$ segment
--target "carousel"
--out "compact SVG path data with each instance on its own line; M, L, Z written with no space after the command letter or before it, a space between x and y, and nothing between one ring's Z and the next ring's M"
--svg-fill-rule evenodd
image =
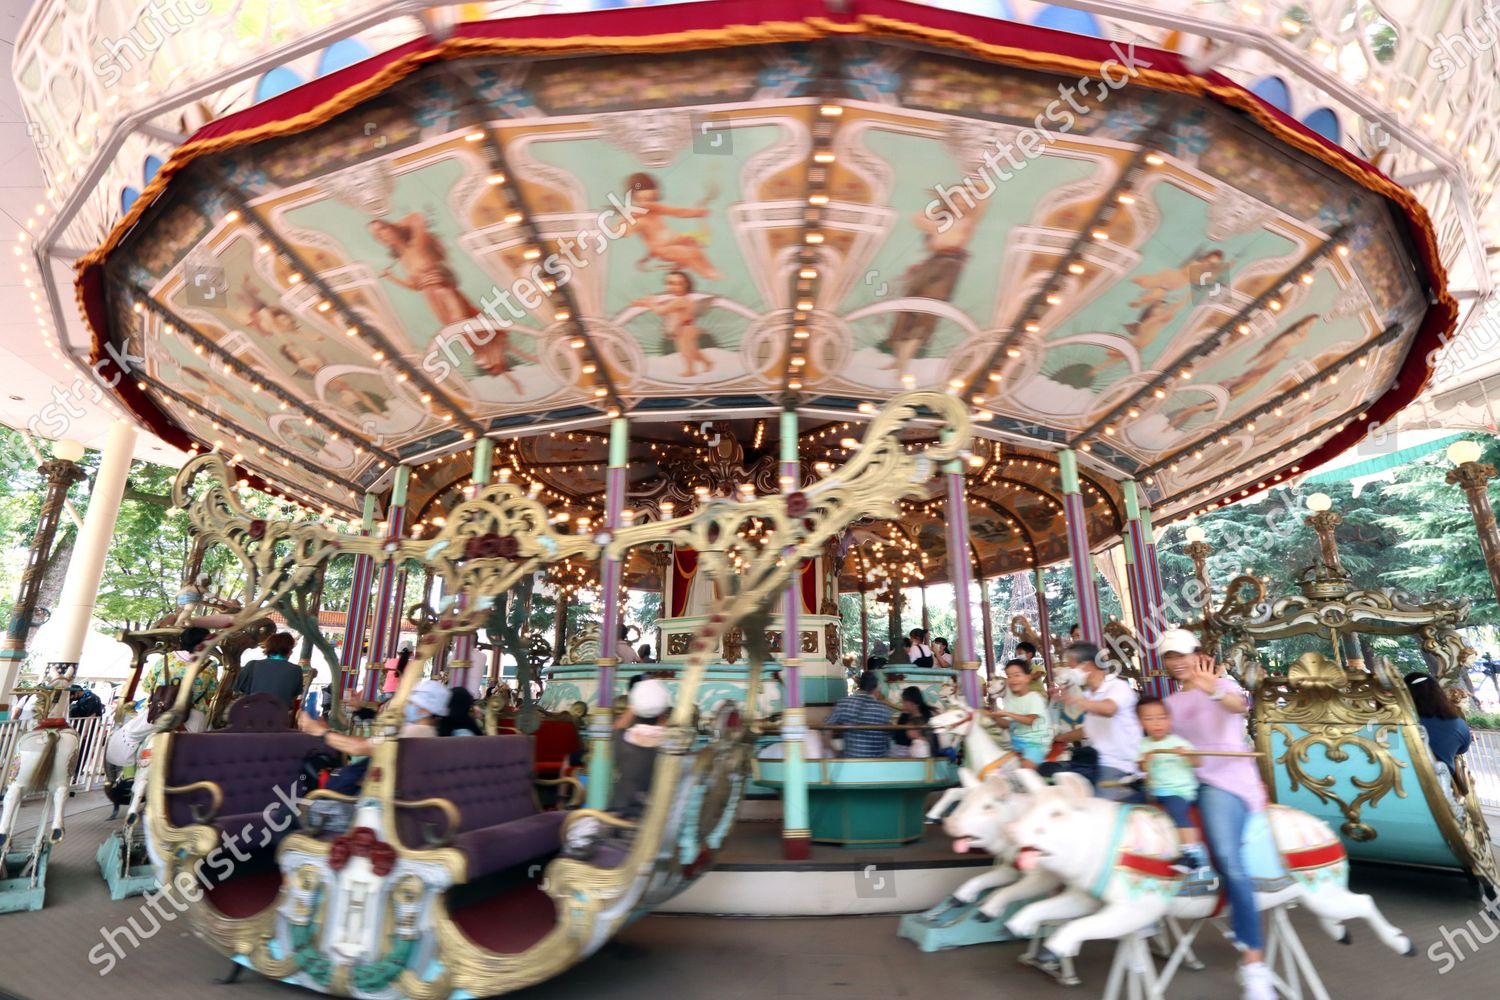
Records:
M87 327L76 349L132 419L189 455L173 495L205 545L229 551L245 582L155 721L145 768L115 848L124 871L147 850L160 880L203 879L210 888L188 914L196 935L244 969L330 994L367 997L489 996L550 979L652 909L766 913L744 874L813 877L921 839L926 799L959 783L950 759L810 757L810 740L876 642L900 642L904 586L943 582L958 594L951 667L888 664L885 679L973 716L997 645L982 587L990 578L1071 564L1083 638L1115 649L1142 685L1170 690L1150 640L1165 626L1153 528L1279 486L1346 448L1422 391L1432 350L1456 319L1432 221L1414 196L1362 159L1180 53L886 0L832 5L726 2L486 20L487 5L465 5L307 83L195 106L138 189L106 213L77 190L56 230L97 229L67 288L50 259L41 274L77 303ZM352 572L345 642L328 718L350 730L354 705L379 693L402 618L418 633L413 661L371 723L368 775L354 794L301 788L296 811L284 796L319 741L249 704L224 705L224 729L185 733L194 677L271 612L312 638L325 573ZM1458 867L1491 881L1454 806L1427 780L1388 833L1378 790L1352 799L1318 768L1366 788L1331 742L1314 762L1284 716L1296 683L1312 684L1357 726L1411 709L1362 692L1382 675L1291 674L1257 687L1258 732L1278 794L1339 806L1344 835L1376 857ZM642 816L610 813L615 727L635 673L664 679L673 703ZM487 695L488 736L457 742L396 738L415 685L426 675ZM536 592L599 595L597 633L532 635L528 608ZM1092 557L1122 543L1130 622L1101 620ZM1199 624L1233 641L1231 661L1253 674L1254 642L1299 630L1224 612ZM652 665L632 666L623 612L632 590L660 595ZM920 910L989 865L948 860L887 906ZM753 863L714 868L742 813L776 829ZM1452 618L1393 601L1385 617L1441 646ZM814 880L789 891L784 912L854 912ZM540 769L542 726L576 723L576 751ZM219 871L227 835L245 827L261 841L252 861ZM973 938L973 900L948 907L942 948ZM254 490L299 506L301 517L254 517L242 498ZM1045 612L1003 627L1054 650ZM846 631L840 595L887 608ZM961 736L966 764L998 756L973 725ZM345 806L346 828L319 828L316 805ZM491 647L493 675L474 666L480 629ZM433 581L420 602L403 596L414 573ZM498 683L502 650L516 665L516 689Z

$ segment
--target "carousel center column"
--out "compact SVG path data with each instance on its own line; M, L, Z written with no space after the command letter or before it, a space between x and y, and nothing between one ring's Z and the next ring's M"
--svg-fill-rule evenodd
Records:
M94 483L87 511L75 545L58 603L57 620L58 647L49 665L77 667L90 625L105 561L128 479L136 433L134 426L117 420L112 424L102 452L102 462Z
M38 470L47 483L36 532L12 611L5 641L0 653L0 720L8 719L10 712L10 695L14 688L21 664L24 660L46 566L67 494L72 485L86 477L86 471L75 463L83 454L83 446L73 441L60 441L54 447L54 458L42 464Z
M383 673L381 657L387 645L388 630L392 624L391 607L397 572L397 559L393 556L383 564L369 641L369 661L365 697L370 701L377 700ZM409 466L399 465L395 469L388 507L386 537L389 542L399 542L404 532L406 513L406 500L411 470Z
M1079 610L1079 623L1083 641L1103 647L1102 623L1097 592L1095 587L1087 533L1087 524L1077 467L1076 453L1069 449L1059 451L1059 466L1063 493L1065 524Z
M344 642L340 658L340 677L338 681L341 698L351 698L356 689L361 655L362 638L368 621L374 562L371 556L357 553L353 563L349 605L346 614ZM377 496L367 492L364 501L361 536L370 536L374 530Z
M606 553L600 561L600 579L602 606L596 703L591 713L589 729L590 750L587 795L587 807L597 809L606 809L611 790L612 764L613 708L621 612L620 599L622 564L620 558ZM606 474L604 532L612 538L620 525L627 485L627 471L629 423L625 416L617 416L610 421L609 462Z
M787 860L805 860L810 854L809 802L805 766L804 739L807 721L802 695L800 673L800 567L793 566L784 598L783 651L784 684L782 722L785 774L782 800L783 816L783 855ZM789 495L801 489L801 468L798 440L798 415L793 407L782 410L780 425L781 457L780 482L782 492Z
M956 458L945 465L945 477L948 504L947 543L950 576L955 594L955 615L956 619L954 661L959 673L960 692L970 706L982 706L977 673L979 664L975 653L971 602L973 575L970 557L968 509L962 459ZM951 438L952 430L944 429L943 438Z

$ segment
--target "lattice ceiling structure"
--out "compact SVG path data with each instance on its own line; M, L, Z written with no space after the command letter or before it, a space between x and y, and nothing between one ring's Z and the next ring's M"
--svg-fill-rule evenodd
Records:
M529 5L261 4L147 38L143 10L88 3L39 6L18 45L16 76L56 188L35 242L45 332L82 365L108 355L143 358L115 388L121 405L174 445L222 448L246 475L315 508L351 513L359 493L383 486L396 463L454 480L475 434L502 438L517 476L552 464L543 436L594 428L613 410L643 421L752 423L794 399L812 433L910 385L946 386L973 399L1002 462L1077 447L1106 507L1117 479L1136 477L1164 516L1182 515L1275 483L1346 446L1415 395L1454 316L1490 294L1486 227L1491 141L1485 87L1437 89L1422 69L1436 14L1317 3L1280 13L1271 5L975 5L1010 22L890 2L837 5L700 3L531 19ZM503 340L464 332L464 322L547 261L633 188L662 206L646 226L605 239L534 303L510 306ZM1057 91L1134 50L1138 73L1060 124ZM998 149L1047 122L1050 141L987 198ZM588 481L546 486L586 515ZM1035 539L1013 543L1007 565L1051 554ZM997 526L1026 525L1015 503L998 499ZM73 264L85 258L78 294L90 324L73 317ZM1421 201L1359 161L1362 156L1413 187ZM1175 49L1151 53L1067 31ZM1410 30L1395 13L1432 21Z

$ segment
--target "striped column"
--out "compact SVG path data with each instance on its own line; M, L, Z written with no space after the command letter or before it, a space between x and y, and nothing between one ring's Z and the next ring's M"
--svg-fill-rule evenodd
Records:
M587 807L604 809L609 801L612 775L613 704L615 695L619 634L621 622L620 589L622 566L618 558L605 554L600 563L600 581L603 607L596 702L591 714L589 730L590 747ZM619 527L628 486L627 475L629 425L626 416L612 418L610 426L608 466L606 473L604 531L612 535Z
M1126 519L1125 549L1127 564L1127 577L1137 638L1141 645L1140 655L1143 690L1158 697L1164 697L1171 693L1172 686L1161 665L1157 645L1160 633L1166 626L1162 620L1163 592L1149 511L1140 504L1140 492L1136 482L1127 480L1123 484Z
M805 765L804 740L807 721L800 680L800 641L801 585L800 566L793 566L789 583L784 596L783 647L784 688L782 720L785 780L782 797L783 817L783 855L787 860L805 860L810 854L809 804ZM798 439L799 425L798 415L794 407L782 410L780 424L780 476L782 492L788 495L801 489L801 470ZM747 698L756 698L759 692L747 692Z
M981 706L977 669L979 664L975 653L972 604L973 569L970 557L968 508L962 460L956 458L945 465L945 482L948 503L947 542L950 580L954 589L956 622L953 652L961 694L970 706ZM951 437L952 431L945 428L943 435L945 439Z
M1039 651L1049 687L1053 682L1053 642L1050 628L1048 607L1045 589L1045 580L1043 568L1037 565L1034 570L1034 586L1036 594L1038 619L1038 632L1043 648Z
M404 565L398 570L391 613L392 625L385 655L387 659L396 656L400 647L400 638L405 607L408 583L408 568Z
M340 688L342 699L352 699L357 693L361 646L368 618L374 561L370 556L359 554L354 559L349 605L346 615L343 647L340 658ZM377 499L373 493L365 495L361 535L368 536L373 532Z
M1065 524L1079 609L1079 624L1083 640L1102 647L1103 643L1103 630L1087 535L1087 525L1077 468L1076 454L1071 450L1064 450L1058 453L1063 492Z
M383 674L381 657L389 641L388 637L392 624L391 605L397 572L397 559L391 558L386 560L381 570L375 605L375 612L369 637L370 660L366 675L365 698L372 701L376 699ZM404 533L406 517L406 499L411 469L403 464L395 469L387 512L386 540L399 541Z

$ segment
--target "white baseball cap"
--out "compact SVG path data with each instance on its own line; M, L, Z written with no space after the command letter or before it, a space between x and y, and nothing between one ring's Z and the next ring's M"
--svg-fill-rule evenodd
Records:
M412 704L426 711L432 716L441 717L447 715L452 692L438 680L428 678L415 685L408 698Z
M638 682L630 689L628 699L629 707L637 718L646 719L659 717L669 710L672 702L670 689L663 680L656 678L649 678Z
M1175 628L1162 633L1157 643L1157 651L1162 654L1169 653L1190 654L1198 651L1200 647L1199 638L1193 633L1185 629Z

